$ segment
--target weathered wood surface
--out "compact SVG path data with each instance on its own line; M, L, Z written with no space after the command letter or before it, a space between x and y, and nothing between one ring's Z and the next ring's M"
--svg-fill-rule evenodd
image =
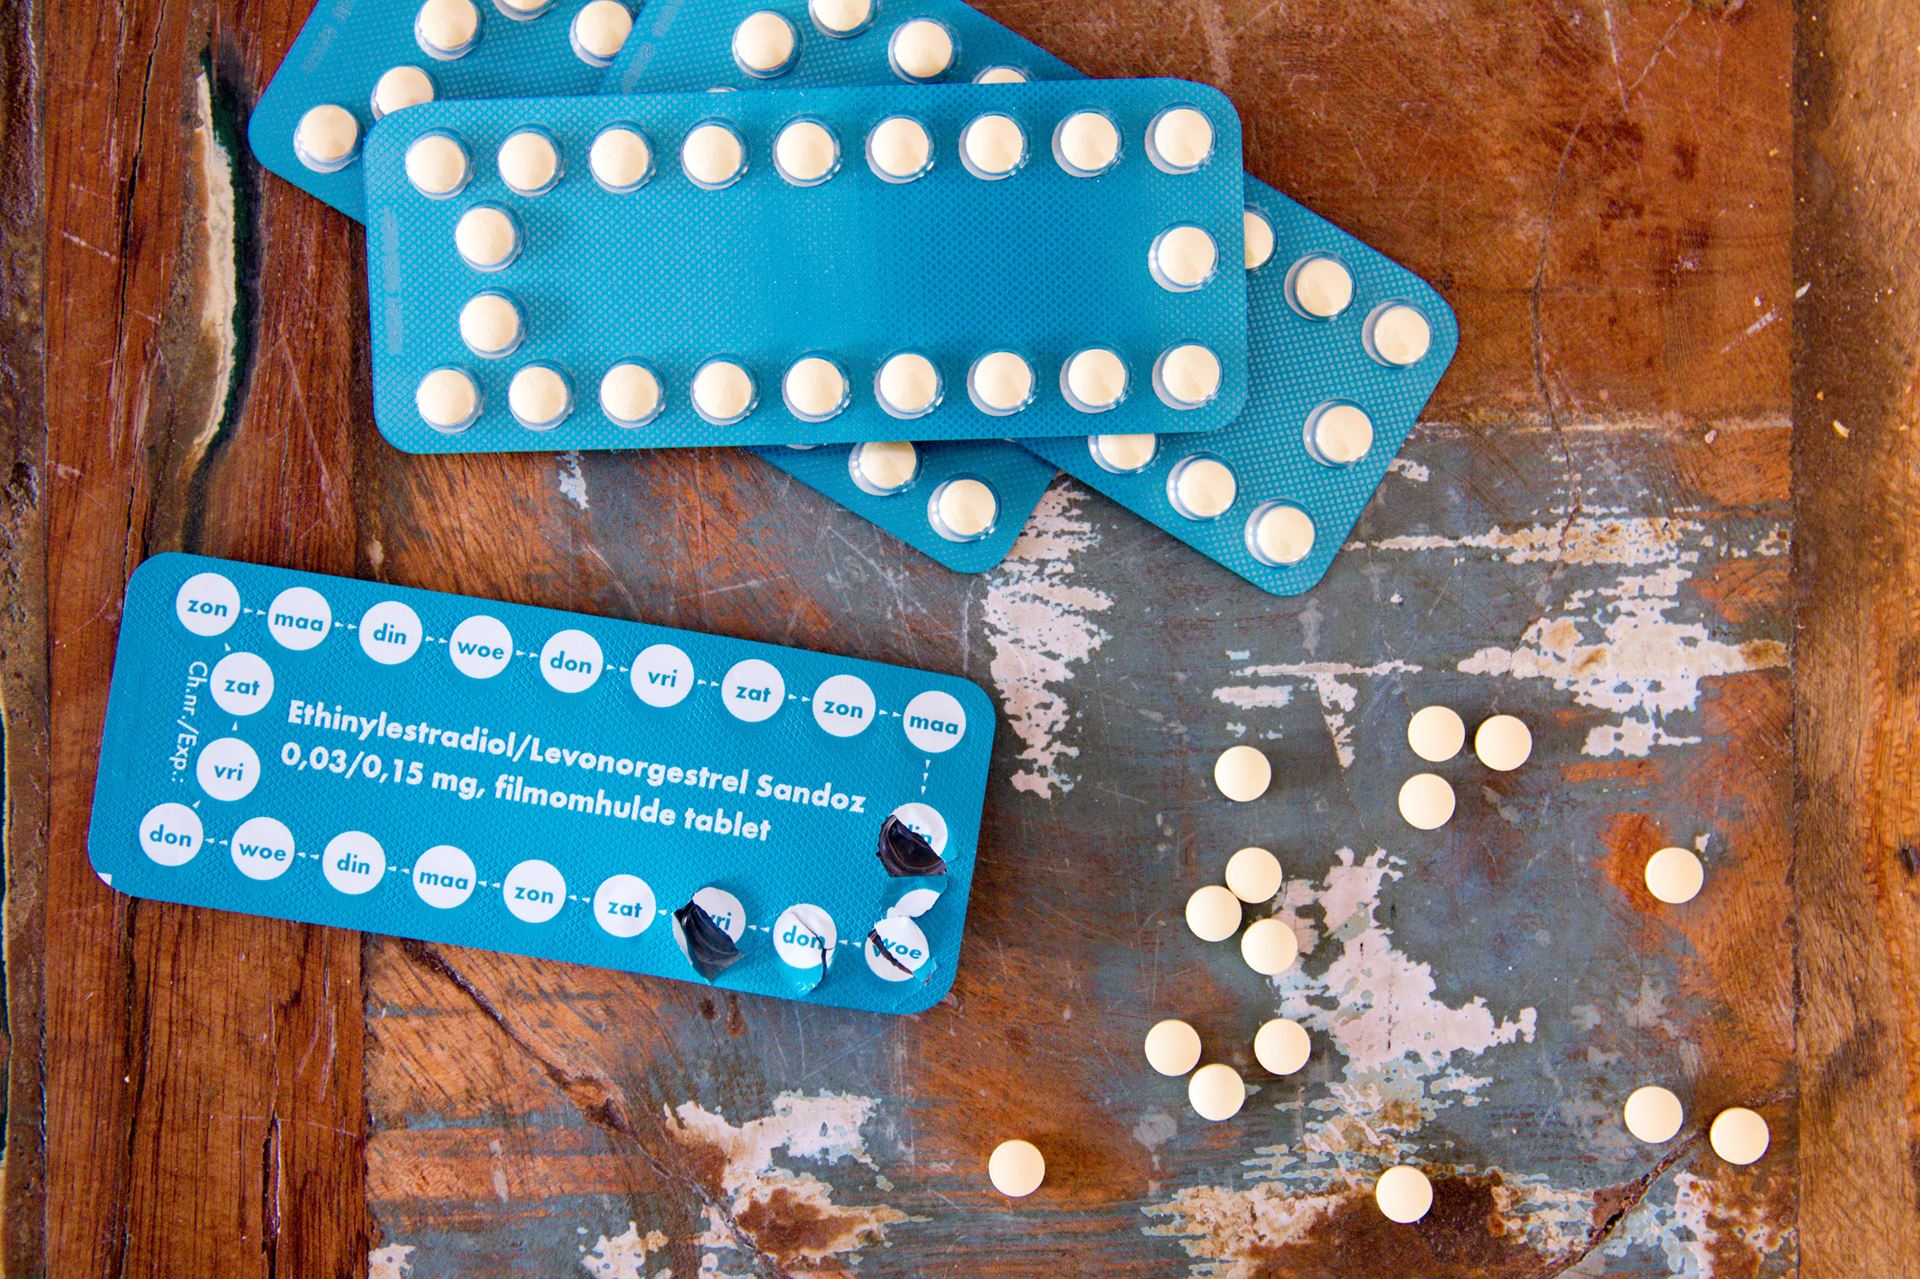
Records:
M1433 279L1458 307L1466 340L1438 399L1326 583L1303 600L1271 601L1098 498L1059 483L1014 559L983 578L952 577L747 457L725 454L404 458L370 427L358 231L250 163L234 130L306 14L303 3L124 4L8 12L4 343L0 397L11 444L6 590L8 1146L6 1248L10 1273L475 1275L835 1274L1422 1275L1900 1273L1914 1262L1912 805L1906 729L1911 577L1900 555L1915 321L1895 278L1910 254L1914 123L1894 102L1918 41L1896 5L1808 6L1800 56L1812 103L1798 164L1817 203L1791 263L1794 28L1785 4L987 4L991 13L1095 74L1187 74L1220 84L1243 110L1252 169ZM122 582L141 557L174 547L803 644L960 671L986 683L1005 710L965 959L951 1000L918 1019L885 1021L551 964L127 901L91 876L83 836ZM1417 838L1393 815L1408 711L1430 700L1526 716L1539 744L1528 768L1499 778L1456 763L1462 812L1444 832ZM1214 1055L1249 1066L1251 1030L1278 1007L1309 1021L1317 1057L1301 1079L1261 1085L1236 1121L1204 1126L1138 1057L1143 1028L1162 1014L1194 1019ZM1180 903L1248 841L1280 851L1306 961L1274 986L1183 931ZM1438 1206L1420 1229L1389 1229L1364 1197L1373 1173L1402 1158L1436 1170ZM1658 1079L1689 1103L1688 1135L1665 1152L1629 1143L1614 1117L1628 1089ZM1705 848L1709 888L1688 908L1659 908L1637 883L1643 855L1667 841ZM1733 1102L1767 1114L1775 1149L1754 1169L1727 1169L1705 1151L1700 1124ZM1206 780L1214 752L1257 740L1280 765L1274 797L1230 811ZM984 1186L985 1151L1016 1132L1048 1150L1048 1187L1011 1207ZM1812 321L1791 400L1793 316ZM1805 812L1795 843L1793 724Z

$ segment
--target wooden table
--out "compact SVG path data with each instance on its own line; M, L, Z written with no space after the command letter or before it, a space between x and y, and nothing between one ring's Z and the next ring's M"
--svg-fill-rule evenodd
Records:
M987 4L993 15L1095 74L1193 75L1230 92L1246 117L1249 167L1432 279L1457 307L1465 341L1435 402L1327 580L1303 599L1269 599L1079 486L1057 482L1013 557L983 577L952 576L743 454L403 457L371 429L359 229L255 167L238 141L242 119L305 16L304 3L119 3L5 9L0 404L7 433L5 599L7 1140L4 1243L10 1273L74 1275L1219 1275L1897 1275L1915 1267L1916 992L1915 575L1905 536L1920 496L1914 436L1918 14L1893 0L1704 2ZM1003 711L966 956L951 998L922 1017L890 1021L566 966L130 901L92 876L83 843L123 580L141 558L170 547L635 618L961 671L995 691ZM1181 903L1246 842L1278 850L1307 957L1276 989L1183 929ZM1456 761L1460 815L1424 837L1394 815L1408 712L1432 700L1532 723L1535 758L1507 776ZM1308 1021L1316 1056L1299 1078L1266 1078L1235 1121L1205 1125L1138 1051L1153 1018L1188 1016L1215 1057L1250 1066L1249 1036L1277 1008ZM1373 1175L1402 1159L1434 1174L1436 1208L1419 1228L1390 1227L1368 1201ZM1278 764L1275 795L1235 809L1210 789L1212 757L1232 741L1259 743ZM1689 1108L1684 1136L1661 1149L1628 1140L1617 1108L1640 1083L1672 1085ZM1639 883L1645 855L1667 842L1704 849L1708 887L1691 906L1661 907ZM1765 1114L1774 1148L1753 1168L1724 1166L1705 1148L1704 1121L1733 1103ZM1016 1134L1047 1151L1048 1185L1016 1205L987 1188L986 1152Z

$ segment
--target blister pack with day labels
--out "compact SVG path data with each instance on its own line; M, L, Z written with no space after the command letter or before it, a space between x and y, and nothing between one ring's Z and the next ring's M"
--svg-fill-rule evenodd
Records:
M975 862L994 710L979 686L952 676L635 623L180 554L146 561L129 581L88 838L94 868L116 889L136 896L588 964L878 1012L918 1012L952 984Z

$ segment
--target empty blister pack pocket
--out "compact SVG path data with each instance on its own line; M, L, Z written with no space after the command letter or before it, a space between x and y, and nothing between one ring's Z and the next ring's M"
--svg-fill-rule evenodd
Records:
M363 216L364 184L360 160L369 129L382 116L436 99L592 94L634 23L626 0L320 0L250 115L248 145L266 168L357 220Z
M115 888L136 896L595 965L879 1012L917 1012L939 999L953 980L971 882L994 716L978 686L951 676L666 628L179 554L143 563L128 585L88 840L94 868Z
M375 421L398 448L422 452L651 447L1084 434L1090 421L1164 432L1209 430L1232 418L1245 398L1245 283L1241 271L1201 270L1205 259L1233 263L1242 256L1238 118L1217 91L1186 82L1150 79L1041 86L910 86L431 103L388 117L370 135L366 157ZM1049 151L1058 129L1088 115L1106 119L1123 143L1098 177L1079 177ZM1184 150L1148 144L1174 119Z

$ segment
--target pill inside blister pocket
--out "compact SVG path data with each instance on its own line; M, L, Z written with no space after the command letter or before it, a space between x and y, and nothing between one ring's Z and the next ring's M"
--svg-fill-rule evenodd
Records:
M979 478L958 477L944 482L935 489L929 500L929 518L936 531L951 541L960 542L977 540L991 532L998 516L998 500L992 488Z
M864 30L871 20L873 13L873 0L809 0L809 13L816 27L826 35L836 38L843 38L855 35Z
M870 166L876 175L887 181L897 183L912 181L930 169L932 158L932 142L925 126L911 117L893 116L879 122L868 136L867 151Z
M1151 248L1149 262L1151 272L1158 283L1169 291L1186 292L1200 287L1214 276L1219 254L1214 239L1202 228L1191 225L1178 225L1163 231L1155 240Z
M974 82L980 84L1010 84L1027 83L1030 79L1025 72L1015 67L997 65L984 68L974 77Z
M653 162L652 149L644 134L633 125L619 124L604 128L595 138L589 149L589 168L598 185L611 193L622 194L633 191L643 185L652 172Z
M425 0L416 14L414 27L416 42L423 52L436 59L444 61L457 59L467 53L474 45L479 29L479 12L471 0Z
M509 189L522 196L537 196L550 190L557 184L560 174L560 158L557 144L552 136L543 129L523 128L510 134L501 144L496 158L499 175Z
M787 182L800 186L816 185L829 179L840 165L839 145L835 135L823 122L810 118L801 118L786 124L775 137L774 156L776 169Z
M1431 327L1423 314L1407 303L1389 303L1378 308L1369 316L1362 338L1369 354L1382 363L1394 366L1409 366L1417 363L1425 357L1431 345Z
M1258 209L1249 206L1243 213L1243 232L1245 268L1252 272L1264 266L1272 257L1276 246L1275 231L1266 214Z
M825 422L840 413L848 402L848 380L844 372L836 363L822 356L809 356L796 361L788 370L783 380L783 397L790 412L796 417L809 422Z
M1237 482L1233 471L1220 459L1207 455L1192 455L1175 464L1168 476L1168 497L1175 510L1190 519L1201 520L1215 518L1231 508L1237 496Z
M1155 388L1163 402L1175 409L1196 409L1212 400L1218 392L1222 375L1220 361L1211 350L1199 344L1188 343L1169 348L1156 363L1154 377Z
M914 443L903 441L858 443L849 453L849 472L856 486L875 496L888 496L899 492L911 485L917 477L919 466L919 453Z
M1093 177L1105 172L1117 162L1120 146L1119 132L1111 118L1101 111L1083 110L1068 115L1055 130L1053 144L1056 161L1067 173L1081 177Z
M468 265L479 271L497 271L509 264L519 253L519 233L517 225L509 213L495 205L475 205L464 212L456 224L454 235L457 252Z
M990 180L1005 178L1020 168L1026 160L1026 138L1020 124L1007 114L989 113L977 117L964 127L960 138L962 160L966 168L976 176Z
M1284 502L1268 502L1257 508L1249 520L1246 533L1248 549L1261 562L1275 568L1298 563L1310 554L1315 541L1315 528L1312 520L1302 508Z
M1313 319L1329 319L1342 313L1351 304L1354 288L1352 275L1343 263L1331 256L1316 254L1299 259L1290 269L1287 281L1288 302L1300 313Z
M1205 164L1214 149L1214 131L1210 119L1202 112L1190 106L1176 106L1160 112L1149 124L1146 142L1149 157L1163 170L1176 174L1190 172Z
M1356 405L1344 402L1330 402L1316 408L1310 415L1306 426L1305 441L1311 455L1325 466L1345 466L1357 461L1370 451L1373 441L1373 427L1370 417Z
M570 29L570 42L577 57L590 65L604 67L609 65L625 43L632 26L632 16L619 0L592 0L576 14Z
M358 150L360 129L357 119L346 109L334 104L320 104L308 110L301 118L295 130L294 147L296 155L304 165L317 172L335 172L351 162Z
M983 412L997 416L1011 415L1023 409L1031 402L1034 388L1034 378L1031 366L1023 357L1011 351L995 351L980 357L969 370L968 389L975 406Z
M476 354L487 358L500 358L509 354L519 346L523 333L523 318L520 309L511 298L497 292L483 292L472 297L462 306L458 322L461 337L466 346Z
M696 373L692 385L692 397L695 409L703 419L714 425L725 426L742 420L752 412L756 404L757 392L753 378L744 366L731 360L717 359L703 364Z
M480 412L481 402L478 388L471 376L459 369L441 368L430 371L416 387L416 407L423 420L435 430L451 433L463 430L473 422Z
M745 147L740 135L729 125L715 120L697 126L689 132L683 143L681 153L683 172L698 186L711 190L721 189L734 183L745 170Z
M432 101L435 95L434 83L424 70L410 65L400 65L392 68L381 75L372 92L370 105L375 119L379 119L400 110Z
M890 63L898 75L911 81L929 81L943 76L952 66L955 49L952 32L942 23L929 18L915 18L897 27L889 40L888 53Z
M634 360L613 365L602 378L599 390L600 403L607 417L619 426L629 428L642 426L657 416L662 406L663 394L657 375L647 366Z
M1157 451L1157 436L1149 433L1098 435L1089 437L1089 448L1094 461L1104 469L1119 474L1130 474L1143 470L1153 461Z
M1111 409L1124 398L1128 383L1127 369L1120 356L1108 347L1089 347L1075 353L1063 365L1061 379L1063 395L1072 406L1084 412L1103 412Z
M733 58L742 71L753 77L766 78L776 77L791 68L798 45L797 34L791 23L780 14L769 10L763 10L748 15L735 29L731 43Z
M494 0L495 7L501 14L515 20L526 21L539 17L551 8L554 0Z
M454 136L441 132L430 132L417 137L407 148L404 163L409 183L422 194L434 198L445 198L456 194L468 184L471 168L469 156L464 146Z
M509 385L508 397L511 414L523 426L532 430L548 430L557 426L570 414L572 407L571 387L564 375L549 365L532 364L523 367L515 373Z
M914 352L904 352L892 356L884 362L876 377L876 397L882 408L892 416L904 419L918 418L933 410L941 399L942 385L938 370L925 356Z

